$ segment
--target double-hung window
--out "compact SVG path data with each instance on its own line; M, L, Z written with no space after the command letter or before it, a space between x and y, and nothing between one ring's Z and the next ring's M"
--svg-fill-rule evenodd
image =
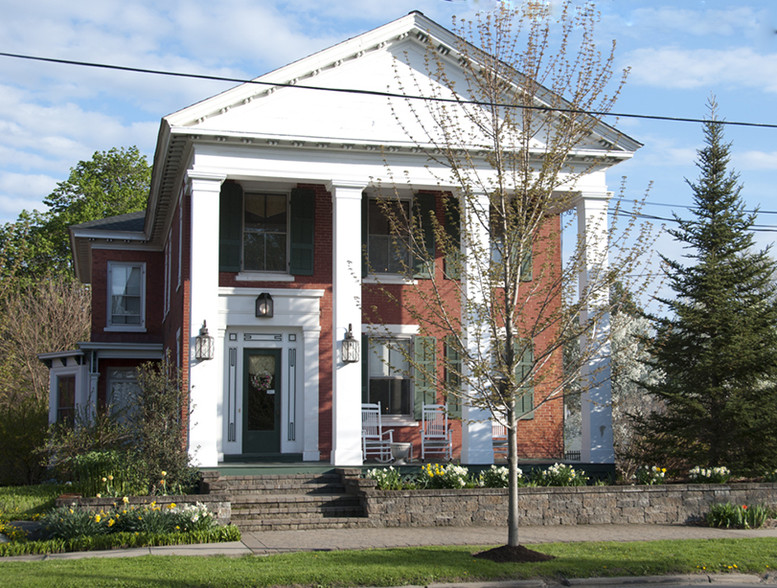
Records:
M246 193L244 197L243 263L243 269L251 271L274 272L287 272L287 262L288 205L286 194Z
M408 339L397 339L369 338L368 372L369 376L367 402L372 403L380 403L383 414L400 415L408 415L412 413L413 406L412 391L412 383L410 375L410 364L408 360L412 341Z
M75 399L76 379L76 375L62 375L56 377L57 387L57 402L56 423L63 424L73 425L75 418Z
M219 269L224 272L249 272L252 278L263 273L275 274L308 275L313 275L315 247L314 233L315 225L315 191L308 188L294 188L288 193L274 193L248 189L244 191L242 185L233 181L226 181L221 188L219 219Z
M368 203L367 246L370 271L377 274L405 274L411 262L410 252L403 240L404 235L396 235L397 230L402 224L410 222L410 201L402 200L380 202L371 198Z
M108 298L107 327L119 330L141 330L145 328L145 263L137 262L108 262Z

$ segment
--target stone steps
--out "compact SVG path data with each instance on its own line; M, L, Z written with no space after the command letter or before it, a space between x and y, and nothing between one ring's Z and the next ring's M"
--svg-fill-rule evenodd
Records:
M341 476L333 473L317 474L264 475L248 476L221 476L210 474L204 480L211 493L222 493L227 495L231 503L231 522L244 531L344 528L363 526L369 523L360 500L357 496L347 494Z

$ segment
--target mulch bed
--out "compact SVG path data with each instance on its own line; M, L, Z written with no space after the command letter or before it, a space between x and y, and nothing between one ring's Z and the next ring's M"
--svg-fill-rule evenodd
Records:
M511 562L526 563L548 561L556 558L554 556L531 550L521 545L515 546L511 546L505 545L475 554L474 557L489 560L500 563Z

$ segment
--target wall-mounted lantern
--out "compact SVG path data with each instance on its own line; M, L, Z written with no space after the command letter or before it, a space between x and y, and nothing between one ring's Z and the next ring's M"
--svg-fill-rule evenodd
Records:
M255 316L261 318L272 318L274 313L274 303L272 297L269 293L262 293L256 298Z
M195 339L195 358L198 360L209 360L214 358L214 338L209 335L205 319L198 335Z
M344 363L355 363L360 361L360 341L354 338L351 325L350 323L348 329L342 342L342 359Z

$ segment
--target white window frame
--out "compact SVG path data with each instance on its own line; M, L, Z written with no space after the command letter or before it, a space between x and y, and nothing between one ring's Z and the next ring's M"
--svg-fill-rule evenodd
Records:
M137 262L109 261L107 269L107 284L106 331L137 332L146 332L146 262ZM112 289L114 269L122 267L139 267L141 274L140 303L140 321L138 325L117 324L113 324L112 303Z
M368 343L365 351L368 355L367 377L367 386L369 391L371 376L369 363L373 356L370 346L370 340L401 341L410 345L410 352L412 356L415 337L421 333L418 325L387 324L376 327L368 325L363 325L362 333L368 337ZM410 404L410 413L406 414L402 413L386 414L381 415L383 422L392 426L416 426L418 421L414 420L413 411L415 399L415 381L412 374L413 368L411 363L408 369Z

